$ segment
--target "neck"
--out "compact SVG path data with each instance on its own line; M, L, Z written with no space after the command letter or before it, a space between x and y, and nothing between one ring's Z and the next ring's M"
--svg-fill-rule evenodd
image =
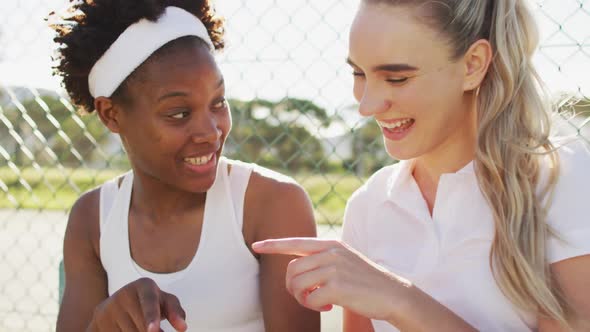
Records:
M206 196L206 192L200 193L193 193L180 190L155 178L150 175L138 172L134 172L133 189L131 205L131 209L137 214L145 216L147 221L154 223L168 223L182 219L176 217L195 210L204 208Z
M473 142L464 142L464 144L459 144L455 143L442 145L436 151L424 156L415 159L413 175L431 179L437 183L441 175L447 173L455 173L463 168L475 158L475 153L476 143L474 139Z
M477 138L477 114L475 106L467 114L466 125L456 130L452 135L430 152L415 159L412 173L432 213L439 180L442 174L450 173L454 173L462 169L474 159L476 150Z

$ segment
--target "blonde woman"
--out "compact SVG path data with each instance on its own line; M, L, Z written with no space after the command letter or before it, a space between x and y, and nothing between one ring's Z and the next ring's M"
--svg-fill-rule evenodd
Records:
M411 0L363 0L351 29L348 62L354 71L354 95L360 103L359 114L374 118L381 127L388 154L403 161L378 171L349 200L345 214L343 242L297 239L268 240L253 245L258 253L294 254L303 256L291 262L286 276L288 289L302 305L318 310L328 310L334 305L344 306L344 331L548 331L587 330L590 311L590 213L587 201L590 196L590 153L581 141L558 147L549 140L550 118L539 90L541 85L530 59L537 45L537 31L525 0Z

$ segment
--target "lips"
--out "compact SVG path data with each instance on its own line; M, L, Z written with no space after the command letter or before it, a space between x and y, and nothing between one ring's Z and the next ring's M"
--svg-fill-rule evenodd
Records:
M202 175L207 174L215 170L217 163L217 153L210 153L208 154L200 155L196 155L189 157L184 158L184 166L186 170L190 173L198 175Z
M388 139L394 141L399 141L405 138L411 131L416 123L415 119L411 118L397 118L399 119L381 120L377 120L378 124L381 128L384 136Z
M378 123L380 127L386 129L394 131L402 131L407 129L412 126L415 122L415 120L411 118L402 118L404 119L384 120L377 120Z
M206 164L213 158L214 154L214 153L204 155L191 157L184 158L184 162L190 164L190 165L201 166Z

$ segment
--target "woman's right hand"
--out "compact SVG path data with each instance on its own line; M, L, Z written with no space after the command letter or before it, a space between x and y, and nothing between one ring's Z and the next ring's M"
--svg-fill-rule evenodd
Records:
M259 254L284 254L302 256L291 261L286 271L286 287L301 305L319 311L331 310L332 305L338 305L356 314L370 319L383 320L403 331L476 331L460 317L409 282L374 263L360 253L340 241L324 240L313 238L285 238L256 242L251 247Z
M119 290L100 304L96 308L90 325L87 330L88 332L117 331L156 332L161 331L160 326L160 320L167 319L176 331L187 331L187 326L185 319L186 315L180 304L179 300L173 295L160 290L154 281L148 278L141 278L127 285Z
M281 239L267 240L253 244L254 251L261 254L285 254L302 256L291 261L286 272L286 285L288 290L300 304L313 310L322 311L331 310L332 305L338 305L365 317L373 319L392 321L396 316L400 316L399 312L410 287L410 283L398 277L374 263L364 256L340 241L324 240L313 238L287 238Z

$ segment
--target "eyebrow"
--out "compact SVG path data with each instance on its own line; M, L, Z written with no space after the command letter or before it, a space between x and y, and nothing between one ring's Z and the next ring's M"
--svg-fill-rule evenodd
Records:
M372 67L374 72L380 71L395 72L414 71L420 69L416 67L408 64L399 63L401 64L383 64ZM346 58L346 62L350 65L358 68L359 66L354 63L350 58Z
M224 79L223 75L220 79L216 88L219 88L224 85L225 82Z
M188 93L179 91L175 91L163 95L159 97L157 101L159 102L163 100L168 98L179 97L184 97L188 95ZM216 89L218 89L222 86L224 85L224 79L225 78L221 77L216 87Z

